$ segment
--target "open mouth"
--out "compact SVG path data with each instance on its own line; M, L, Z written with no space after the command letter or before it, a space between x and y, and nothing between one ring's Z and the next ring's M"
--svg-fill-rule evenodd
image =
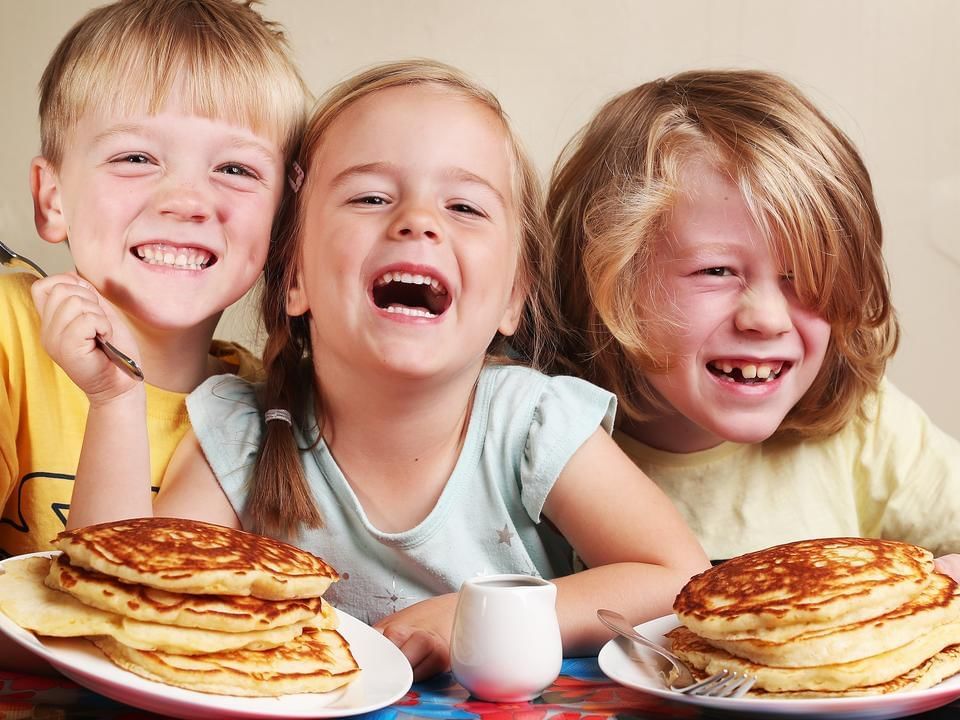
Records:
M707 369L714 375L726 381L743 384L760 384L771 382L776 379L792 365L785 361L779 361L762 363L725 360L718 360L707 363Z
M435 318L443 314L450 305L451 300L446 288L439 280L428 275L396 271L391 271L383 274L375 280L372 292L374 304L387 312L405 315L413 317Z
M205 249L185 247L176 247L157 243L140 245L132 249L131 253L147 264L157 265L186 270L202 270L215 264L217 260L216 256Z

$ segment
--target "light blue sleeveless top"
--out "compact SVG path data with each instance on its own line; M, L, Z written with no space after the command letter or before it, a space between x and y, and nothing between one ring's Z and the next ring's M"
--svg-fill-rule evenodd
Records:
M525 367L490 365L481 372L464 444L454 469L435 507L419 525L399 533L383 533L371 524L352 489L323 441L300 453L306 475L326 527L305 530L292 542L322 557L342 575L324 596L335 606L370 624L417 601L458 590L463 580L484 574L523 573L551 579L571 573L572 552L568 544L541 516L542 507L558 475L575 452L600 425L611 432L617 402L611 393L573 377L549 377ZM245 524L247 487L264 427L256 386L234 375L211 377L191 394L187 401L191 422L205 455L235 511ZM297 433L300 447L308 447L312 441Z

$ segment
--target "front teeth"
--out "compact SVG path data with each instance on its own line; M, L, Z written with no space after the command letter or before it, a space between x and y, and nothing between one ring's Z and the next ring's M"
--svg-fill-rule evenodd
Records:
M203 250L193 248L189 249L180 249L159 245L144 245L136 247L136 253L144 262L154 265L161 265L188 270L201 270L209 264L212 254Z
M745 380L759 379L765 382L769 382L776 379L782 371L784 363L780 362L772 364L761 363L759 364L747 363L739 365L726 361L719 362L711 362L711 366L715 369L720 371L732 381L736 381L736 378L732 376L734 369L739 369L741 377Z
M443 294L447 291L440 282L431 276L397 271L387 272L378 278L376 282L377 286L387 285L391 282L400 282L408 284L429 285L433 292L437 294Z

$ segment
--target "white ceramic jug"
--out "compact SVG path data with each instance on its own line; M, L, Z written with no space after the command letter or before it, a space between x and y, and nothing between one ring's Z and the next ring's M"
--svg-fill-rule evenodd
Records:
M529 700L540 695L558 676L562 660L562 647L556 611L556 587L551 582L531 576L510 574L479 577L465 581L460 589L451 638L451 666L455 678L478 699L497 702L513 702Z

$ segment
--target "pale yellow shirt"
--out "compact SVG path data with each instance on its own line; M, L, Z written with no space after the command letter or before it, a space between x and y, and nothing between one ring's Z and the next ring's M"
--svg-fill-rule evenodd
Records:
M928 548L938 555L960 551L960 443L934 426L923 410L886 380L867 404L867 420L856 419L830 438L801 442L771 441L750 445L725 443L708 450L686 454L658 451L618 431L613 436L626 453L669 495L714 561L769 546L811 537L864 536L905 541Z
M30 293L33 276L22 274L0 274L0 471L0 557L49 549L51 540L65 527L86 421L88 401L59 366L52 361L40 343L38 317ZM185 404L186 394L163 390L146 384L147 423L150 446L151 484L156 492L174 450L190 426ZM253 380L259 375L259 362L240 346L215 341L210 351L232 370Z

